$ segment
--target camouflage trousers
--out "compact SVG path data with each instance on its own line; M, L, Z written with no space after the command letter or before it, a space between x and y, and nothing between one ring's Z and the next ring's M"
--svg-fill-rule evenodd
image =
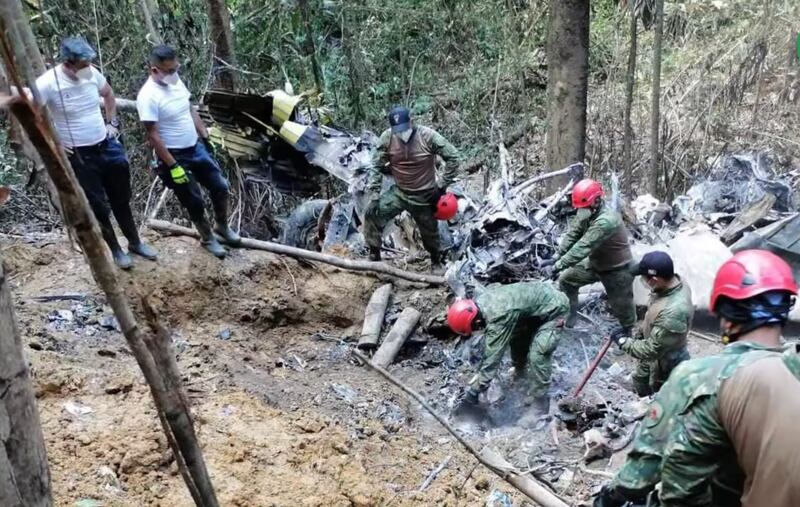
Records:
M434 211L431 203L434 199L435 189L411 194L394 186L380 196L378 202L366 210L363 227L363 234L368 247L379 248L382 242L382 232L386 225L395 217L403 211L408 211L418 226L423 245L433 258L438 257L440 250L440 244L437 221L433 215Z
M681 362L690 359L690 355L686 347L674 351L667 352L664 357L656 361L638 361L636 368L632 375L633 386L636 392L640 396L649 396L657 392L669 377L672 370Z
M571 311L577 310L579 288L600 281L606 290L610 311L623 327L633 327L636 323L636 312L633 297L633 289L632 285L634 277L628 266L605 272L598 272L589 267L588 259L564 271L559 278L560 289L569 297Z
M547 394L550 386L552 371L552 357L561 339L563 330L563 322L566 317L566 312L562 317L548 321L533 331L529 329L521 329L514 333L509 343L485 343L483 365L476 376L470 383L471 389L480 392L486 390L500 367L503 354L509 348L517 379L527 379L529 396L536 398Z

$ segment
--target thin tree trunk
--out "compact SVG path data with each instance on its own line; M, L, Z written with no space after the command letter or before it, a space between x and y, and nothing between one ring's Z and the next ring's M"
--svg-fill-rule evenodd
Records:
M158 12L158 6L156 5L154 0L141 0L141 6L144 19L150 41L155 44L159 44L163 41L157 29L153 20L153 16Z
M121 327L127 342L148 383L159 415L170 443L178 442L171 448L188 466L191 462L192 481L186 484L199 507L219 507L196 437L173 415L180 411L165 393L169 392L169 377L161 373L154 358L145 343L143 329L138 326L130 304L124 293L95 218L62 148L56 141L46 110L35 104L23 94L16 97L4 97L3 102L17 118L36 149L58 191L68 223L73 229L96 281L104 293ZM15 17L8 5L19 0L2 0L0 16L0 49L6 68L8 80L19 88L32 84L30 78L24 81L19 74L18 65L26 60L25 49L20 32L31 31L26 18ZM191 452L187 452L185 445L192 446ZM166 359L158 358L161 365Z
M214 45L213 51L215 57L213 66L214 86L229 91L235 91L235 82L234 71L232 67L236 65L236 59L228 9L225 0L206 0L206 4L209 20L211 41Z
M315 44L308 3L308 0L299 0L298 3L306 34L306 50L311 60L316 89L318 93L324 92L324 78L317 57L316 46Z
M24 356L19 331L14 314L12 298L6 282L6 272L0 259L0 504L4 507L48 507L52 505L49 473L43 435L33 388Z
M656 13L654 41L654 46L651 109L651 124L650 135L651 139L650 152L650 169L648 177L648 190L652 195L658 197L661 193L659 187L660 151L659 139L660 129L660 87L663 31L664 19L664 0L656 0Z
M585 155L588 79L589 15L589 0L551 0L547 48L548 76L547 92L548 100L548 128L546 142L547 164L551 170L557 170L577 162L584 162ZM549 192L555 191L564 186L569 177L566 176L549 181L547 187Z
M625 178L625 188L628 196L632 196L632 183L633 179L632 168L632 145L633 139L632 118L632 109L633 99L636 77L636 65L638 45L637 18L634 2L630 2L630 12L631 16L630 27L630 44L627 69L625 95L624 122L623 153L623 163Z

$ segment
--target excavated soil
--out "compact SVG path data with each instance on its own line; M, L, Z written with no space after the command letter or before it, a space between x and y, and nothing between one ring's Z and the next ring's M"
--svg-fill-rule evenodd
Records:
M136 258L135 269L121 275L128 294L136 301L148 294L171 327L178 360L195 416L197 430L221 505L243 507L281 506L532 505L504 481L482 467L427 414L375 374L357 365L350 354L370 294L383 280L281 258L265 252L236 250L222 263L198 248L195 239L150 237L160 256L157 264ZM35 384L46 442L56 506L192 506L163 435L146 385L103 296L95 286L83 258L60 239L32 243L4 243L2 255L11 276L18 320ZM510 392L500 397L500 381L490 390L492 427L460 426L478 447L489 442L519 467L533 470L573 504L588 498L605 478L582 471L583 437L561 423L539 419L524 425ZM466 349L449 338L436 339L417 330L390 371L446 413L472 369L457 358ZM554 389L562 393L574 385L601 338L579 333L562 345L557 356ZM426 323L445 307L446 291L396 283L391 311L383 332L404 306L412 305L422 311ZM610 358L595 387L587 391L592 403L621 404L636 399L605 372L613 361L630 368L623 358ZM619 465L623 452L589 466L608 471ZM423 480L449 456L449 462L428 487L420 491ZM619 428L621 442L632 428Z

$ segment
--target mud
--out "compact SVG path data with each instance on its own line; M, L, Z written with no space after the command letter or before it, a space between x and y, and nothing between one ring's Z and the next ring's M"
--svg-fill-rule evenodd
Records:
M359 333L364 308L372 290L385 281L282 258L263 252L236 250L223 263L213 258L187 238L149 238L160 253L157 264L136 258L133 271L121 275L132 300L148 295L168 321L206 459L222 505L242 507L271 506L487 505L487 501L532 505L498 477L481 467L426 413L372 373L356 365L349 352ZM105 301L94 284L82 257L62 241L40 243L3 243L3 258L10 272L18 319L35 381L57 506L71 506L84 499L104 506L192 506L161 431L148 390ZM572 503L587 499L604 479L580 472L584 440L560 421L526 413L506 371L489 391L490 424L460 426L477 446L490 443L521 469L531 470ZM471 375L477 343L434 337L417 331L390 371L424 396L443 413L450 413L458 390ZM554 399L564 395L579 378L585 361L598 349L601 337L587 325L563 342L556 356ZM385 329L406 304L425 312L422 323L433 319L444 307L445 291L397 285ZM594 403L620 406L636 399L609 371L616 362L631 370L624 358L613 357L604 362L596 382L590 384L585 398ZM450 455L449 463L423 492L418 489L432 471ZM619 453L614 459L590 465L605 471L619 465ZM41 301L37 296L69 295L67 299ZM618 439L624 440L626 428L621 426Z

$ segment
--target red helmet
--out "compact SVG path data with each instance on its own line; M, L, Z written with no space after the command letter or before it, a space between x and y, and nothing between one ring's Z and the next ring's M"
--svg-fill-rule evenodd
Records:
M784 291L797 296L798 289L791 268L783 259L771 252L764 250L745 250L738 253L724 263L717 272L712 289L709 308L712 313L716 311L720 296L724 296L737 301L745 300L772 291Z
M602 186L599 182L591 179L583 179L574 185L572 192L572 206L575 208L586 208L592 206L598 198L602 197L604 193Z
M441 196L438 200L434 217L438 220L446 221L452 219L458 213L458 199L453 193L447 192Z
M462 335L470 335L472 332L472 324L478 313L478 308L474 301L470 299L463 299L455 302L448 308L447 315L447 322L450 328L455 332Z

